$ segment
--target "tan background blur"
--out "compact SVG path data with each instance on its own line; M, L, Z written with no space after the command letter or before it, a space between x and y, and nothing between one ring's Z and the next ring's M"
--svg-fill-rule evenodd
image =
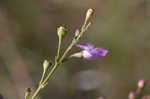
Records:
M60 67L49 83L48 87L41 92L39 99L98 99L99 96L104 96L108 99L127 99L129 92L136 89L137 84L136 84L139 79L146 79L149 83L144 92L148 94L150 91L150 4L150 0L1 0L0 3L0 94L3 95L4 99L24 99L24 90L28 87L36 88L40 79L42 72L42 60L51 58L53 61L58 41L56 30L58 26L62 25L68 28L68 34L64 41L63 51L67 46L76 28L80 28L84 20L85 13L88 8L92 8L96 11L92 20L92 25L81 41L82 44L92 43L97 46L103 47L109 50L109 53L106 57L92 61L89 61L74 59L67 62ZM78 51L80 50L74 47L74 51Z

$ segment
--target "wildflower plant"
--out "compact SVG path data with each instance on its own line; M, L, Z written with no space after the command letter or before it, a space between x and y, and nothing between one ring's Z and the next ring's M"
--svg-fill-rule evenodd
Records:
M135 91L131 91L128 96L128 99L150 99L150 96L148 95L143 95L143 92L146 85L146 81L144 80L139 80L137 85L137 89ZM144 94L145 94L145 93L144 92Z
M93 48L95 47L91 44L85 45L77 44L83 35L87 30L90 27L91 23L90 21L89 21L93 14L93 9L88 9L86 15L85 20L81 28L76 30L73 38L71 43L68 47L61 56L60 54L61 50L61 46L63 39L67 32L65 27L61 26L57 29L57 33L58 35L59 41L57 49L57 55L55 56L55 60L53 65L50 61L46 60L43 63L43 73L40 81L39 84L38 88L32 93L33 95L31 96L31 91L33 91L29 88L26 89L25 95L25 99L29 99L31 97L31 99L36 99L36 98L39 94L48 84L49 79L50 79L55 72L58 67L64 62L64 60L75 57L80 58L86 59L88 60L92 60L97 58L104 57L108 52L108 51L102 48ZM80 51L82 52L78 52L73 54L69 56L68 55L70 51L71 51L74 46L78 47L84 50ZM50 67L52 67L51 70L50 69L49 71Z

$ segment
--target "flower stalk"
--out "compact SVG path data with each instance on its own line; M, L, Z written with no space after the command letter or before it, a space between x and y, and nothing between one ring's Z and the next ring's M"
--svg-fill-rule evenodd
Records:
M43 72L40 83L41 85L43 81L45 76L46 76L46 73L49 68L52 64L52 63L47 60L46 59L43 63Z
M64 37L66 33L66 29L65 28L61 26L61 28L60 26L57 30L57 32L59 39L57 51L57 55L55 59L55 63L59 61L58 60L60 56L60 52L61 48L62 40Z
M31 88L27 88L25 94L25 99L29 99L30 96L32 91Z
M87 24L88 21L92 15L93 11L92 13L90 12L91 10L90 8L87 12L85 21L80 31L76 37L74 38L73 39L71 43L67 49L65 50L64 54L60 57L61 46L62 40L65 34L66 30L64 27L59 27L57 31L59 38L58 48L57 51L57 55L55 59L55 63L53 67L50 71L46 77L45 78L45 73L47 72L43 72L43 75L41 80L39 84L39 86L36 90L31 99L36 99L37 96L45 86L47 86L49 80L55 72L60 65L67 56L73 47L80 39L84 32L86 32L86 31L89 27L91 24L90 22Z

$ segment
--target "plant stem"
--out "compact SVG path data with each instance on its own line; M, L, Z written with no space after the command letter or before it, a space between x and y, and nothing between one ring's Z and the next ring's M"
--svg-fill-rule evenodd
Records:
M29 97L30 96L25 94L25 99L28 99Z
M35 92L31 99L35 99L36 97L42 89L42 87L39 87L46 84L47 82L48 84L48 81L56 70L60 64L60 62L61 64L63 60L67 54L68 54L75 43L76 42L72 42L65 52L64 53L60 60L59 61L58 63L57 61L48 75L42 83L40 84L38 88ZM73 41L74 41L74 40L73 39Z
M46 71L44 69L41 80L39 84L42 84L43 81L46 73Z
M59 41L57 51L57 55L55 59L55 63L59 61L58 60L60 56L60 50L62 41L62 37L59 37Z
M36 97L42 89L41 85L39 85L39 86L36 90L31 99L35 99Z
M84 24L82 29L81 30L80 34L77 38L72 40L72 42L66 50L62 56L59 60L58 62L58 60L60 53L61 39L59 39L58 49L57 54L55 61L55 64L45 79L45 80L42 81L42 84L41 82L39 86L33 95L31 99L35 99L36 97L43 88L42 86L46 85L48 82L48 81L54 73L58 67L63 61L67 55L71 50L73 46L77 43L85 31L87 30L91 23L90 23L86 25Z
M58 67L62 62L64 58L65 58L72 48L75 43L72 42L65 52L64 53L63 55L60 59L54 66L48 75L43 82L43 84L46 84L52 75Z
M84 29L81 30L83 31L81 31L79 36L78 36L76 40L75 38L66 50L60 59L59 62L56 63L46 78L43 82L44 84L48 82L49 79L55 71L59 65L60 64L61 64L64 59L71 50L74 45L78 42L83 33L87 30L90 25L89 23Z

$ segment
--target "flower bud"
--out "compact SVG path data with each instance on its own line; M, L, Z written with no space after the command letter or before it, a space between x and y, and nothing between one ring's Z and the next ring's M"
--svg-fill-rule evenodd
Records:
M72 58L82 58L83 56L82 52L78 52L73 54L69 57Z
M25 99L29 99L27 98L31 95L32 89L30 88L26 88L25 97Z
M44 72L47 71L51 64L52 63L47 60L44 60L43 65Z
M90 19L93 14L94 11L92 11L94 10L90 8L90 10L89 8L86 14L85 22L86 22Z
M64 27L60 26L61 27L57 28L57 32L59 37L63 38L64 37L66 33L66 29Z
M128 98L131 99L135 99L136 95L136 93L134 92L130 92Z
M143 89L145 87L146 81L144 80L140 80L138 83L138 88Z

